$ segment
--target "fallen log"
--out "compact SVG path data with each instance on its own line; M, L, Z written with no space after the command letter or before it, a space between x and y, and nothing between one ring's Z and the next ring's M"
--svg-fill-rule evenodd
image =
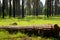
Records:
M40 25L28 26L18 26L14 25L10 26L0 26L0 29L48 29L48 30L52 28L54 29L54 25L48 24L46 25ZM57 24L57 26L58 26L58 25Z
M17 25L9 26L2 26L4 27L0 26L0 29L6 29L8 31L10 32L8 33L13 32L19 30L25 33L29 33L30 34L34 33L36 35L40 35L41 34L45 36L55 36L55 37L59 36L59 31L60 29L58 25L57 24L51 25L53 24L48 24L44 25L40 25L28 26L15 26Z

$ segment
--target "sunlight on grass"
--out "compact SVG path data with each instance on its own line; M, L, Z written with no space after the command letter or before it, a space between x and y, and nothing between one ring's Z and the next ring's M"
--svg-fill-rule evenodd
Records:
M35 16L31 17L32 16L28 17L30 16L24 18L24 19L12 18L9 19L9 18L4 19L0 19L0 26L5 26L10 25L15 22L19 25L17 26L26 26L31 25L35 25L48 24L58 24L60 27L60 21L59 17L54 18L56 17L45 18L47 17L43 18L45 17L41 17L37 16L39 17L33 17ZM56 18L57 18L57 19L56 20Z

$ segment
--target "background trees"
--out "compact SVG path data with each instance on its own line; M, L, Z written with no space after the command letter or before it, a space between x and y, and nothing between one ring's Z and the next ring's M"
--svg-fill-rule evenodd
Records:
M60 1L59 0L55 0L55 15L59 15L60 14L59 9L60 11Z
M39 16L38 15L38 14L42 13L43 4L42 3L40 0L32 0L33 10L33 15Z
M10 18L13 14L14 19L16 17L20 17L20 15L23 19L24 18L26 14L31 15L38 16L39 15L46 15L47 17L57 15L59 15L60 13L59 9L60 11L59 0L47 0L45 1L45 5L43 5L43 3L39 0L3 0L2 3L0 1L0 12L1 12L1 9L2 9L2 13L1 13L0 14L4 15L2 16L4 19L4 16L8 16L8 14ZM1 8L1 5L3 7ZM8 13L9 11L9 15ZM55 3L54 4L54 2L55 2ZM42 13L43 11L43 14Z
M46 0L45 4L46 12L47 17L55 15L57 15L59 10L57 9L59 8L58 5L59 1L57 0Z

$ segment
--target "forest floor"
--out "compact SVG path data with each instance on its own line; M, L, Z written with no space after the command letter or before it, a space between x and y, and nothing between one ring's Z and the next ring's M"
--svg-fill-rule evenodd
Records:
M8 17L4 19L0 18L0 26L12 25L13 23L17 23L18 26L22 26L35 25L48 24L58 24L60 27L60 17L59 16L57 17L58 16L54 17L56 16L50 17L49 18L42 16L44 17L40 16L42 17L38 16L39 17L32 16L28 16L23 19L24 18L16 18L18 17L14 18L8 18ZM5 30L1 30L0 28L0 40L59 40L60 38L60 34L59 32L59 37L56 38L52 37L47 37L49 38L40 36L35 36L34 34L30 35L32 36L30 37L26 34L19 32L18 31L15 35L15 33L11 34L9 34L9 32Z
M0 18L0 26L12 25L13 23L17 23L18 26L25 26L29 25L27 26L31 25L35 25L48 24L58 24L60 27L60 17L54 17L56 16L50 17L49 18L42 16L44 17L40 16L42 17L38 16L39 17L31 16L27 16L29 17L21 18L6 18L4 19Z
M29 37L28 35L21 32L20 31L16 33L11 34L10 35L8 31L2 29L2 31L0 28L0 40L60 40L60 34L59 37L55 38L53 37L49 37L37 36L33 34Z

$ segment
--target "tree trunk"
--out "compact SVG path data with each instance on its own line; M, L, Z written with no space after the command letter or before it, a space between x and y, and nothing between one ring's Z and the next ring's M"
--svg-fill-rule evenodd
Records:
M36 0L36 16L38 16L38 9L40 0Z
M18 5L17 9L18 17L20 16L20 0L16 1L18 2L17 7Z
M10 4L9 9L9 16L10 18L12 14L11 13L11 0L9 0L9 6Z
M36 15L36 0L33 0L33 15Z
M31 13L31 3L30 5L31 1L32 0L27 0L27 10L28 12L26 13L30 15Z
M51 0L46 0L46 11L47 9L46 13L47 17L51 16Z
M24 0L22 0L22 18L24 18Z
M13 16L15 19L15 1L17 0L13 0Z
M2 3L2 9L3 15L2 13L2 17L3 19L5 15L6 16L8 12L8 0L3 0Z
M1 0L0 3L0 18L2 13L1 12Z
M51 2L51 13L53 17L53 0Z
M55 15L57 15L57 0L55 0Z
M20 16L20 0L16 0L16 5L15 3L16 9L16 16Z
M3 0L2 5L2 9L3 15L2 13L2 18L4 18L5 11L4 13L5 7L5 0Z

